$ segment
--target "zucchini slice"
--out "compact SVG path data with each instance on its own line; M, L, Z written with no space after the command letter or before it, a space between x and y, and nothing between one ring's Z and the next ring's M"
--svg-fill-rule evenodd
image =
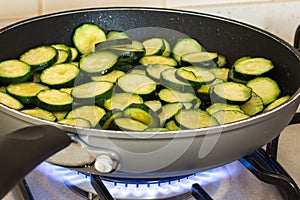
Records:
M119 110L111 110L107 112L106 113L99 122L99 124L101 128L101 129L108 130L110 128L111 124L115 118L117 118L122 117L123 113Z
M122 38L118 39L108 39L97 44L96 45L95 47L96 51L105 50L112 47L118 47L120 45L128 45L132 43L132 41L128 38Z
M108 110L115 110L113 109L119 110L123 110L129 105L133 103L137 104L141 104L143 103L143 99L139 95L130 93L116 93L109 99L105 100L104 105L104 107Z
M83 127L86 128L90 128L91 126L90 122L88 120L81 118L65 118L67 119L62 119L57 121L58 123L65 124L73 126Z
M104 31L98 26L94 24L83 24L81 25L75 29L73 36L73 42L78 51L82 54L87 54L91 52L95 51L95 45L100 42L106 40L106 35Z
M224 102L236 104L241 104L247 101L251 98L252 89L251 88L239 83L231 82L224 82L213 86L211 90L212 91L211 95L212 101L216 101L216 102L220 101L221 103Z
M136 62L145 55L145 49L142 43L142 42L136 40L132 40L132 43L130 44L125 45L121 45L109 48L109 50L117 54L119 58L119 63L128 63L132 64Z
M228 81L229 77L229 73L230 69L228 68L212 68L208 70L213 73L215 76L215 77L220 79L224 81Z
M176 74L177 78L184 81L185 80L187 80L190 84L199 86L200 85L208 84L213 82L214 81L216 77L213 72L205 68L190 66L188 67L182 67L178 69L177 68Z
M159 116L161 126L162 126L167 122L169 121L182 109L183 105L184 104L178 103L169 103L171 104L166 104L162 106L162 111L158 114L158 118Z
M287 96L283 96L277 99L273 102L268 105L263 111L264 112L266 112L277 107L287 101L290 97L289 95L285 95Z
M276 100L279 95L280 95L281 91L276 81L268 77L257 77L257 78L250 80L246 85L252 89L256 94L262 98L264 105L267 105Z
M114 83L116 83L118 78L126 74L125 73L125 72L118 70L113 70L113 71L107 74L100 76L92 76L91 79L93 81L106 81Z
M32 116L35 117L49 121L55 122L56 118L53 113L43 109L39 108L33 108L35 109L31 109L21 110L21 112Z
M246 114L250 116L256 115L262 111L263 111L264 107L263 101L261 97L256 94L254 93L256 92L252 92L252 96L251 97L248 101L241 105L240 106L241 110Z
M213 126L215 126L219 124L215 118L210 115L206 112L202 110L198 109L188 109L186 110L182 110L176 114L174 118L177 125L179 127L183 129L192 129L203 128Z
M2 61L0 64L0 82L4 84L16 83L21 82L27 81L31 76L32 75L31 68L29 65L24 62L17 60L14 59L10 60Z
M110 127L110 128L114 130L129 131L143 131L149 127L143 123L133 119L129 118L117 118L115 119L114 119Z
M14 109L19 110L23 108L24 107L22 103L20 101L6 93L2 92L0 92L0 103L6 105L6 106L11 108Z
M167 40L163 38L164 46L165 44L165 49L163 53L162 52L162 56L167 57L169 57L171 54L171 46L168 40Z
M156 112L160 112L162 108L162 103L158 100L147 100L149 101L145 101L144 104L149 107L152 111Z
M29 82L22 82L24 83L9 84L11 85L7 86L7 92L14 97L20 101L24 104L31 104L35 103L36 95L42 90L50 89L48 87L44 85L39 83Z
M259 58L248 58L241 60L233 65L234 73L235 71L234 76L239 79L246 80L250 80L256 77L261 76L271 71L274 67L273 63L269 60L264 58L257 57Z
M54 47L50 46L39 46L28 50L25 52L20 56L20 60L26 63L32 67L32 71L39 71L44 69L52 65L57 61L58 57L58 53L56 49Z
M181 60L180 62L182 66L191 66L189 65L195 66L209 68L213 68L217 67L217 65L216 63L218 59L218 54L214 52L191 52L193 53L189 53L182 55Z
M183 93L175 90L171 90L171 89L166 88L161 90L160 90L158 94L159 99L163 102L169 103L186 102L196 102L197 100L197 98L194 93Z
M62 43L58 43L60 44L54 44L50 46L54 47L58 52L58 58L55 64L66 63L70 62L72 59L72 52L70 48L66 45Z
M84 106L78 107L69 112L67 116L66 115L66 119L73 118L81 118L85 119L89 121L91 125L91 127L95 127L106 113L104 109L97 106L90 105L86 105Z
M129 39L129 36L127 35L128 34L122 31L118 31L112 30L113 31L109 31L107 34L107 40L111 40L122 39L126 38L124 39Z
M125 92L138 94L143 95L150 94L156 90L156 82L155 82L151 79L145 75L137 74L129 73L131 74L127 74L119 78L117 82L118 86Z
M147 106L144 104L132 104L128 106L128 107L124 109L123 113L123 117L131 118L132 119L136 120L145 124L149 127L159 127L159 119L157 115Z
M96 51L98 52L93 52L88 54L88 55L82 57L79 62L80 69L85 72L89 74L97 76L98 75L103 75L108 73L114 70L114 67L118 60L118 55L110 51Z
M236 110L242 112L243 112L240 107L240 106L232 104L220 103L215 103L213 104L206 109L206 113L207 112L212 115L213 114L216 112L220 111L221 110Z
M237 110L220 110L220 111L213 113L212 116L215 117L220 124L226 124L230 123L235 122L249 118L250 116L244 113Z
M164 53L165 49L165 43L163 39L161 38L150 38L148 39L143 41L143 44L145 48L145 56L156 55L162 55Z
M194 90L190 83L188 81L180 80L177 78L176 73L177 69L175 68L171 68L173 69L167 69L161 72L161 84L166 87L182 92L193 92Z
M181 130L181 128L177 126L176 122L174 120L170 120L167 124L166 122L166 128L171 131L174 131Z
M150 56L145 56L140 59L139 62L141 64L145 66L152 64L152 65L155 64L159 64L173 66L173 67L178 65L178 63L173 58L169 57L162 56L158 55L148 55Z
M180 63L181 59L181 58L184 54L196 52L200 52L202 51L202 47L201 46L198 42L197 40L190 38L182 38L178 40L177 41L172 50L172 53L175 60Z
M74 98L75 99L80 101L81 100L88 100L93 102L97 102L101 100L109 99L112 95L113 90L114 88L114 84L110 82L100 82L96 81L98 82L90 82L82 84L83 85L76 86L72 89L71 94Z
M38 93L36 97L37 97L36 104L37 106L46 110L53 111L68 111L72 109L72 107L73 99L71 95L65 92L58 90L52 89L48 89L50 90L43 90Z
M158 82L160 82L161 74L164 70L169 69L175 68L169 65L155 64L150 64L152 65L148 65L145 70L146 71L146 75L150 77L152 79Z
M47 85L52 88L56 88L68 87L73 86L74 82L77 77L79 70L75 65L68 63L63 63L65 64L60 64L54 65L46 69L41 73L40 78L41 82Z

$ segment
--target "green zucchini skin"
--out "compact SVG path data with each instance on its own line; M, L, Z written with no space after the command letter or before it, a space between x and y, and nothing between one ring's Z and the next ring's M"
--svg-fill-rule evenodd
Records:
M0 62L0 83L4 85L6 85L12 83L18 83L26 81L32 76L32 71L31 66L24 62L16 59L11 59L13 60L7 60Z
M32 71L37 72L35 71L40 71L52 65L57 62L58 56L58 52L54 47L50 46L39 46L28 50L25 52L20 56L20 60L26 63L32 67Z
M41 108L46 110L58 112L61 111L69 111L72 109L73 99L71 95L65 92L59 91L61 90L50 89L48 90L43 90L38 93L36 97L36 105Z

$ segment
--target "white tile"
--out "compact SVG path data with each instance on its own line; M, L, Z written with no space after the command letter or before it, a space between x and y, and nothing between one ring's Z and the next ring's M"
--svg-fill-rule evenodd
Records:
M292 44L294 39L294 33L296 29L300 23L300 1L298 0L296 1L287 1L277 2L262 4L236 5L224 6L200 6L196 6L188 8L188 10L211 14L233 19L247 23L258 27L266 30L278 36L288 42Z
M38 15L39 13L39 0L21 0L17 1L7 0L0 0L0 19L2 20L7 19L26 18Z
M164 0L130 0L132 1L124 0L112 0L108 1L102 0L84 0L86 1L80 0L43 0L42 12L44 13L48 13L67 10L84 8L99 7L118 7L116 6L122 7L120 6L129 7L140 7L144 6L151 7L163 7L164 3Z

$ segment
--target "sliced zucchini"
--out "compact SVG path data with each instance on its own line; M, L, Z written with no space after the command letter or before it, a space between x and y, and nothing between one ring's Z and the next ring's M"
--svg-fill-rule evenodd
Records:
M108 110L114 110L114 109L118 110L122 110L128 106L129 105L133 103L138 104L142 104L143 102L143 100L139 95L130 93L116 93L109 99L105 100L104 105L104 107Z
M157 64L173 66L177 66L178 64L173 58L169 57L162 56L156 55L149 55L151 56L146 56L142 57L139 61L139 63L145 66L150 65Z
M171 104L167 104L163 105L162 110L158 115L158 118L159 116L161 126L165 125L164 124L170 120L182 109L183 105L184 104L178 103L169 103Z
M79 57L79 53L77 49L74 47L69 47L71 51L71 56L72 54L71 58L71 62L76 62L77 61Z
M161 38L150 38L148 39L143 41L143 44L145 48L145 56L156 55L162 55L164 53L165 49L165 43L163 39Z
M114 67L118 60L118 55L110 51L98 51L96 52L90 53L80 59L79 64L81 70L89 74L97 76L98 75L103 75L108 73L114 70Z
M32 71L39 71L44 69L52 65L57 61L58 57L58 53L57 51L54 47L50 46L39 46L32 49L30 49L25 52L20 56L20 60L26 63L32 67Z
M50 46L54 47L58 52L58 60L57 58L56 64L65 63L67 63L71 61L72 59L72 53L71 49L67 45L60 43L58 44L54 44Z
M162 52L162 56L167 57L169 57L171 54L171 46L168 40L167 40L163 38L164 46L165 44L165 49L163 53Z
M158 94L159 99L163 102L169 103L186 102L196 102L197 98L194 93L183 93L175 90L171 90L171 89L166 88L161 90L160 90Z
M263 111L264 112L266 112L277 107L287 101L290 97L289 95L285 95L287 96L283 96L277 99L268 105Z
M133 119L129 118L117 118L115 119L114 119L110 127L110 129L116 130L127 131L143 131L149 127L143 123Z
M254 93L256 92L252 92L252 96L251 97L248 101L241 105L240 106L241 110L246 114L250 116L256 115L262 111L263 111L264 107L263 101L261 97L256 94Z
M184 81L185 80L186 80L192 85L196 85L198 86L211 83L215 80L216 77L213 72L205 68L190 66L188 67L182 67L178 69L177 68L176 74L177 78Z
M216 62L218 67L225 67L227 64L227 59L224 55L218 54L218 58L217 62Z
M90 122L88 120L81 118L69 118L65 119L62 119L57 121L58 123L65 124L73 126L88 128L92 127L91 126Z
M162 103L158 100L147 100L149 101L145 101L144 104L149 107L152 111L156 112L160 112L162 108Z
M187 81L180 80L177 78L176 73L177 69L175 68L171 68L173 69L167 69L161 72L161 84L166 87L182 92L193 92L194 90L190 83Z
M85 100L90 101L94 103L102 100L109 99L112 95L114 87L114 85L113 83L104 81L100 82L96 81L98 82L90 82L82 84L73 88L71 94L74 98L76 100L80 100L78 101Z
M182 38L178 40L177 41L172 50L172 52L174 59L178 62L182 61L181 60L181 58L184 54L196 52L201 52L202 50L202 48L200 44L195 39L189 38Z
M123 45L121 45L109 48L109 50L110 50L117 54L119 58L119 63L129 63L131 64L136 62L141 58L143 57L145 53L145 49L141 41L133 40L131 44Z
M230 69L229 72L228 77L229 81L231 81L239 83L246 84L247 82L247 80L243 80L235 77L235 73L233 69Z
M67 120L69 118L81 118L85 119L89 121L91 125L91 127L95 127L97 126L99 122L106 113L104 109L97 106L89 105L84 105L86 106L81 106L76 108L69 112L67 116L66 115Z
M65 118L68 112L69 111L60 111L56 112L52 112L55 116L57 120L61 120Z
M221 103L224 102L236 104L240 104L244 103L250 99L251 97L252 90L251 88L239 83L231 82L224 82L213 86L211 90L212 91L211 95L212 101L216 101L216 102L220 101Z
M207 112L212 115L213 114L216 112L220 111L221 110L236 110L242 112L243 112L240 107L239 105L230 104L222 103L215 103L213 104L206 109L206 113Z
M162 71L166 70L167 69L171 69L175 67L173 67L168 65L156 64L151 65L153 64L149 65L148 65L145 70L146 71L146 75L149 76L149 77L157 82L160 82L161 75Z
M174 118L177 125L179 127L183 129L195 129L208 127L213 126L215 126L219 124L215 118L210 115L206 112L202 110L198 109L188 109L186 110L182 110L176 114Z
M195 66L209 68L213 68L217 67L217 65L216 63L218 59L218 54L214 52L190 52L192 53L188 53L181 56L181 60L180 62L182 66L191 66L189 65Z
M29 65L24 62L17 60L11 59L13 60L8 60L0 62L0 81L2 84L6 84L22 82L27 81L31 76L32 75L31 68Z
M65 92L58 90L52 89L48 89L50 90L43 90L39 92L36 96L36 105L41 108L47 110L56 112L59 111L68 111L72 109L72 107L73 99L71 95Z
M177 125L174 120L170 120L170 121L166 123L166 128L171 131L176 131L181 130L181 128L177 126Z
M9 84L11 85L7 86L7 92L14 97L20 101L24 104L32 104L35 102L36 96L41 90L44 90L49 89L48 87L44 85L39 83L29 82L22 82L24 83Z
M264 58L249 58L247 59L241 60L233 65L234 73L235 71L234 76L239 79L246 80L250 80L256 77L261 76L271 71L274 67L273 63L269 60Z
M226 124L230 123L235 122L249 118L250 116L244 113L237 110L220 110L220 111L213 113L212 116L215 117L220 124Z
M23 108L24 107L22 103L20 101L6 93L2 92L0 92L0 103L6 105L6 106L11 108L14 109L19 110Z
M56 118L53 113L50 112L46 110L39 108L33 108L35 109L31 109L21 110L21 112L29 115L35 117L49 121L53 121L52 122L56 121Z
M118 78L126 74L125 73L125 72L118 70L113 70L113 71L107 74L100 76L92 76L91 79L93 81L106 81L114 83L116 83Z
M47 85L52 88L56 88L68 87L73 86L74 82L77 77L79 70L75 65L68 63L63 63L65 64L60 64L54 65L46 69L41 73L40 78L41 82Z
M115 118L118 118L123 116L123 113L119 110L111 110L107 112L106 113L99 122L99 124L101 128L101 129L108 130L110 128L111 124Z
M128 34L122 31L109 31L107 34L107 40L111 40L122 39L126 38L129 39L129 36L127 35Z
M210 71L214 74L216 78L218 78L224 81L228 81L229 73L230 69L228 68L212 68L208 70Z
M281 91L276 81L268 77L257 77L257 78L250 80L247 84L248 87L252 88L252 89L256 94L262 98L264 105L267 105L276 100L278 96L279 96Z
M132 41L128 38L122 38L118 39L109 39L101 42L97 44L96 43L95 50L97 51L101 50L105 50L109 48L117 47L121 45L127 45L132 44Z
M123 117L131 118L132 119L136 120L145 124L149 127L159 127L160 123L159 124L159 119L156 113L153 112L149 107L144 104L132 104L123 110Z
M73 36L73 42L78 51L82 54L87 54L91 52L95 51L95 44L100 43L98 42L105 41L106 39L106 35L104 31L98 26L94 24L83 24L81 25L75 29Z
M142 95L150 94L156 90L156 82L155 82L151 79L145 75L138 74L134 74L130 73L131 74L127 74L119 78L117 82L118 86L125 92L132 93L134 93Z

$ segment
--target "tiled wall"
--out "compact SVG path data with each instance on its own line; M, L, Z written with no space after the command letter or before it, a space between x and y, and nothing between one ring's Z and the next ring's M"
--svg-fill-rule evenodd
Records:
M75 9L97 7L124 6L141 6L167 8L183 9L219 15L243 21L266 29L278 35L289 42L292 42L293 38L293 33L300 22L300 0L112 0L108 1L102 0L14 0L0 0L0 27L1 27L19 20L53 12Z

